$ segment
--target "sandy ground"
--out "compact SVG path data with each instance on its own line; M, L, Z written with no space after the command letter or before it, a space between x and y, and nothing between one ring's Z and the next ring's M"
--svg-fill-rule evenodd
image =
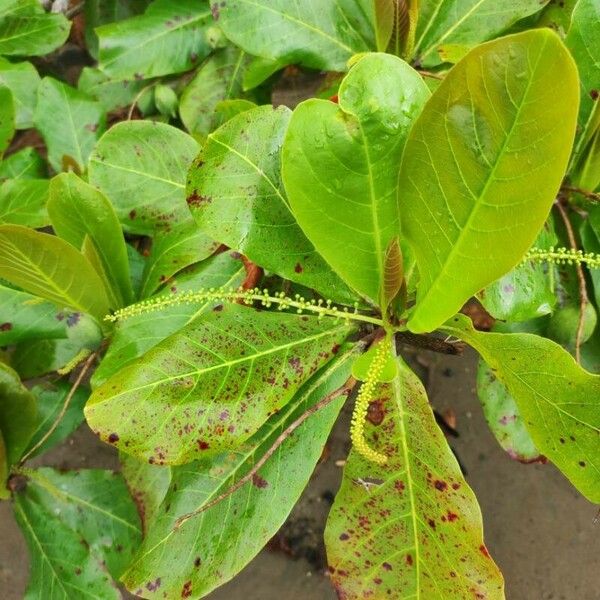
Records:
M456 412L460 437L451 442L467 472L467 478L479 498L484 518L486 543L505 575L508 600L599 600L600 523L595 523L597 508L578 495L565 478L551 465L521 465L510 460L501 450L487 429L474 390L475 356L457 357L423 354L420 361L427 365L426 381L432 403L440 412L450 407ZM336 597L322 569L324 558L321 543L324 521L342 472L334 463L344 458L347 448L347 410L330 439L330 457L319 466L310 485L279 535L236 579L209 596L210 600L332 600ZM0 600L19 600L23 598L28 572L27 552L21 535L13 519L9 502L0 503ZM43 463L61 467L113 467L117 463L112 449L99 443L84 426L67 442L44 457Z

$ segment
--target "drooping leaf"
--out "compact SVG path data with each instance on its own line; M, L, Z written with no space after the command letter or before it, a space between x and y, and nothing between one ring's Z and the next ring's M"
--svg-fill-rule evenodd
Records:
M0 159L10 144L15 132L15 121L16 109L12 92L7 86L0 82Z
M44 11L40 3L33 0L4 0L0 6L0 55L23 56L41 56L49 53L64 43L69 35L70 23L63 14L51 14Z
M88 158L97 140L105 129L105 114L101 104L78 90L50 77L45 77L39 85L37 104L34 115L34 123L44 138L48 151L48 159L55 172L66 170L74 163L81 173L85 170Z
M49 220L46 208L46 204L48 197L49 183L47 179L35 179L21 178L19 179L9 179L0 184L0 223L9 223L36 228L44 227L49 224Z
M204 137L217 128L224 120L215 111L215 107L220 101L239 97L242 93L242 80L248 57L245 52L231 45L212 54L201 66L192 80L185 89L181 97L179 112L182 122L190 133Z
M37 415L36 398L21 382L18 373L0 361L0 430L4 442L6 462L9 468L20 460L35 430ZM0 481L0 487L4 487L4 481Z
M523 423L523 419L516 403L502 382L498 380L490 368L484 361L480 360L477 372L477 393L482 405L484 415L488 426L500 445L512 459L527 463L540 460L540 453Z
M139 520L123 479L119 473L99 470L86 470L62 472L49 468L27 470L26 488L15 495L14 507L15 515L28 545L31 563L30 581L25 596L26 600L43 597L52 600L93 599L116 600L122 597L112 579L119 577L131 558L141 538Z
M121 227L112 205L102 193L72 173L63 173L54 178L50 185L50 197L48 203L48 211L53 228L57 235L78 249L82 248L84 241L87 235L97 253L104 273L108 280L109 287L121 306L133 303L133 291L131 285L127 253Z
M209 237L192 222L187 222L167 233L159 235L154 239L151 252L145 265L142 287L140 293L141 298L149 297L163 284L170 280L172 276L186 267L209 257L220 245Z
M109 305L100 279L88 261L68 243L50 234L40 233L18 225L0 225L0 277L30 293L46 299L61 307L68 307L88 313L101 320L108 313Z
M573 156L574 161L579 160L580 155L597 127L600 126L600 111L598 107L600 96L600 35L598 35L598 23L600 19L600 0L578 0L572 15L571 24L565 42L576 62L579 74L580 90L580 104L578 120L579 128Z
M343 403L343 398L337 399L310 418L287 439L250 482L222 502L185 522L174 536L173 529L176 519L207 504L245 475L262 455L268 450L282 431L314 404L344 384L348 377L353 354L348 353L341 356L307 382L288 404L268 421L238 452L223 454L213 460L203 460L173 469L173 480L169 491L159 510L157 521L150 529L143 544L123 579L129 589L135 593L142 593L149 598L160 598L163 593L178 598L187 589L190 597L203 597L214 588L232 578L253 558L281 526L303 490L321 454L328 435ZM148 593L146 583L157 576L161 576L161 588ZM189 550L182 560L179 543Z
M458 314L444 325L443 330L466 341L479 352L494 374L506 387L518 406L526 428L538 449L560 469L580 492L593 502L600 502L600 466L598 449L600 436L600 375L593 375L584 370L575 362L574 358L553 341L531 334L482 333L475 330L467 317Z
M17 129L24 129L33 127L33 114L37 100L37 89L40 82L40 78L34 66L29 62L20 62L12 63L6 59L0 57L0 83L8 87L12 93L16 110L15 125Z
M99 41L99 68L114 79L138 78L143 79L187 71L192 68L210 53L211 49L208 38L208 27L213 23L208 3L204 0L180 0L176 3L169 0L155 0L143 14L99 27L95 30Z
M259 107L245 112L232 119L209 136L206 145L190 171L188 179L187 200L190 210L200 228L213 238L242 253L253 261L285 278L315 289L330 298L352 301L353 294L332 271L305 236L291 213L280 175L280 158L281 146L290 115L288 108Z
M454 457L435 421L422 384L402 360L398 359L399 374L392 383L378 388L376 401L383 416L378 425L366 423L366 442L389 457L385 464L379 465L369 461L353 448L350 453L344 471L343 480L327 522L325 540L332 581L340 596L349 600L368 598L394 598L400 600L412 598L485 598L492 600L504 600L502 577L483 543L481 514L474 495L466 482Z
M385 253L389 243L398 235L400 226L396 194L398 168L408 133L429 95L427 88L418 74L399 58L383 54L371 54L359 59L339 87L339 105L325 100L312 99L304 102L295 109L285 137L282 153L283 178L292 211L304 232L317 249L346 283L373 302L380 303L384 279Z
M514 267L533 242L548 214L563 177L575 129L578 89L575 65L557 35L549 30L532 30L493 41L477 47L452 69L434 93L412 130L406 146L398 185L403 235L407 237L415 253L420 275L416 306L409 321L409 328L415 332L431 331L459 310L467 299Z
M35 430L24 452L28 452L36 446L48 432L61 413L65 400L73 385L63 379L54 383L48 382L41 383L31 388L31 393L35 396L37 405L37 416ZM83 386L79 386L73 395L65 411L56 428L40 446L30 455L33 457L43 453L58 444L74 432L84 420L83 409L90 391Z
M271 414L286 405L300 386L317 370L333 358L339 346L353 329L350 325L287 314L259 312L232 304L192 322L147 352L142 359L130 364L93 392L85 411L88 424L102 439L114 444L121 450L157 464L180 464L239 446L259 429Z
M345 71L348 59L355 54L375 49L374 29L370 17L370 0L300 0L292 3L287 0L229 0L223 5L221 1L213 0L211 4L213 16L226 35L234 44L250 54L287 64L299 64L311 68L334 71ZM256 35L261 30L265 35Z
M521 0L517 2L510 0L424 0L419 7L420 12L416 35L415 55L423 66L433 66L442 62L438 55L438 48L444 44L474 45L496 37L518 21L541 10L548 0Z
M157 230L168 230L175 225L190 220L189 213L185 201L185 184L187 171L198 151L198 146L194 139L178 129L165 124L142 121L119 122L100 139L90 158L89 167L89 181L106 195L112 203L125 230L132 233L152 235Z
M118 323L112 338L111 343L102 361L94 373L92 380L93 388L98 387L119 370L149 350L157 344L218 304L217 302L205 302L196 304L182 304L163 309L150 318L145 314L134 316ZM223 253L210 258L197 266L187 275L176 276L167 288L155 296L175 295L187 291L195 291L199 289L239 287L245 278L246 272L239 255L232 253Z

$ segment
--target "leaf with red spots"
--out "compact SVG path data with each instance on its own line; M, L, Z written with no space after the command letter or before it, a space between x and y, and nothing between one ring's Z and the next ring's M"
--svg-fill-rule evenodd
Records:
M573 357L555 342L539 336L525 333L484 333L475 330L470 320L465 316L457 315L442 326L445 332L464 340L476 349L515 400L526 428L539 451L556 465L579 491L594 503L600 503L600 375L591 374L576 363Z
M260 550L278 530L297 501L322 453L323 447L344 400L341 396L304 422L267 461L253 479L228 497L174 529L177 519L203 506L226 491L249 471L286 428L309 408L328 394L342 386L349 377L354 354L344 347L333 361L307 382L288 404L278 413L272 416L251 439L234 453L229 452L172 469L173 477L170 489L160 507L156 522L151 525L146 537L130 568L122 578L129 589L136 594L152 578L161 577L162 587L151 595L144 589L143 596L149 598L179 598L183 587L188 581L195 598L202 597L237 574Z
M126 367L93 392L85 411L89 425L106 441L111 433L118 433L119 439L115 445L121 450L157 464L180 464L236 447L254 434L273 413L281 409L293 396L300 386L333 357L332 347L342 342L354 330L350 324L297 315L258 311L236 305L230 305L193 322L160 343L138 360Z
M480 598L499 600L504 599L502 575L488 555L482 553L483 544L481 514L474 495L461 474L459 466L436 423L421 382L402 360L398 359L399 374L392 383L379 386L385 412L384 419L378 427L366 422L366 437L370 446L388 457L387 464L378 465L366 459L354 449L350 453L344 472L342 485L328 519L325 537L331 577L340 597L346 600L361 600L365 598L423 599Z

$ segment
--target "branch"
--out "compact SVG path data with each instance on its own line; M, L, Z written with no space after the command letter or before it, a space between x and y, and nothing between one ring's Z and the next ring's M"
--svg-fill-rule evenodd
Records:
M581 363L581 353L580 349L582 341L585 322L585 308L589 301L584 273L581 264L577 263L575 265L578 278L579 286L580 311L576 336L575 345L575 357L577 362ZM556 206L563 221L566 229L571 248L576 252L578 250L574 232L566 211L561 202L556 202Z
M60 412L50 428L44 435L21 459L19 463L21 467L49 438L54 432L63 418L74 395L98 354L97 352L93 352L86 360L80 372L72 386L64 401Z
M244 280L241 285L243 290L249 290L257 287L264 273L263 269L251 261L247 257L243 256L242 257L243 264L246 272L246 276Z
M294 421L280 434L272 445L248 473L216 498L192 512L183 515L176 520L175 525L175 529L179 528L188 520L200 514L219 503L238 490L255 477L260 469L269 459L274 453L291 435L300 426L311 416L340 396L349 394L358 382L351 376L343 385L326 396L307 410Z
M564 185L560 190L572 193L577 193L583 196L587 199L593 202L600 202L600 194L592 191L572 186L568 186Z
M405 344L419 348L428 350L444 354L455 355L462 355L464 348L464 344L460 343L450 343L443 340L443 339L431 336L419 335L408 332L400 332L396 334L396 344Z

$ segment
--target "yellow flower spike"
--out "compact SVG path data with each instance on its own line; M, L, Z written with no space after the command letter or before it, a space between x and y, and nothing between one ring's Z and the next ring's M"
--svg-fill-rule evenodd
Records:
M364 427L369 405L373 398L381 374L387 361L387 357L390 347L390 340L387 336L378 345L365 380L358 393L352 417L350 430L352 443L356 450L366 458L372 462L379 464L383 464L387 462L387 457L369 447L365 439L364 432Z
M588 268L593 269L600 268L600 255L592 252L586 254L580 250L570 249L563 247L556 248L552 247L547 250L536 248L529 249L522 262L530 261L541 262L547 262L557 264L585 264Z

